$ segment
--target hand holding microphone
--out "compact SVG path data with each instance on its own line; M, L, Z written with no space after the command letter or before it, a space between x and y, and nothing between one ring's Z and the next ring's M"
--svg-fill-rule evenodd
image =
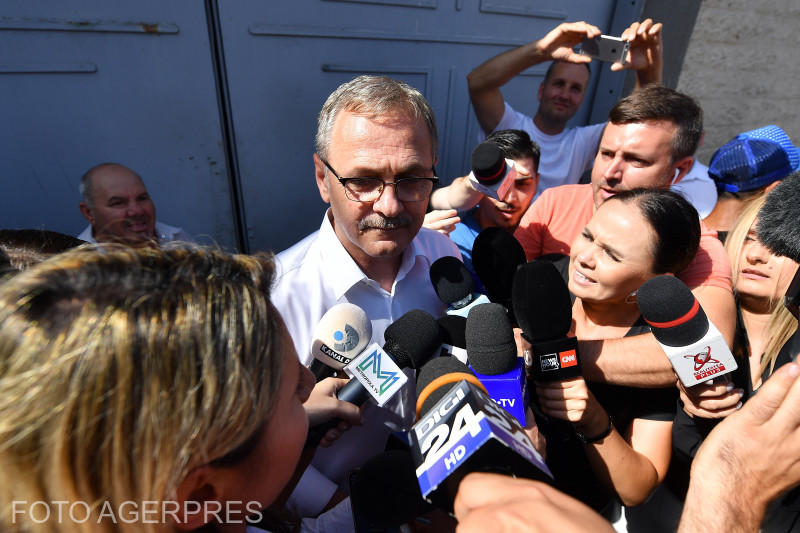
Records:
M512 186L517 174L512 160L506 159L500 148L488 142L483 142L474 148L471 155L471 171L468 177L470 184L478 191L485 195L500 201L504 198Z

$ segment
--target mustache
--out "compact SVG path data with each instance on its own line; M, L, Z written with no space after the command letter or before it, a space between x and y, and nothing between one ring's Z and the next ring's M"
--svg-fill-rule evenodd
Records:
M412 220L409 216L387 217L374 213L359 221L358 228L360 231L364 231L368 229L397 229L411 225Z

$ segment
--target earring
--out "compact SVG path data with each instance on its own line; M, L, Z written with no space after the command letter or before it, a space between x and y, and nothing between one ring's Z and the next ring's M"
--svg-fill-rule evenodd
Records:
M632 291L628 296L627 295L624 301L625 303L632 304L637 302L637 290Z

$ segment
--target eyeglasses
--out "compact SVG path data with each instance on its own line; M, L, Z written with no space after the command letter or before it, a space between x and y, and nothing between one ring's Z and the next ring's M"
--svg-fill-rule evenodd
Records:
M418 177L396 178L394 182L387 182L380 178L374 177L340 177L327 161L319 157L324 164L344 187L346 197L351 201L362 202L372 202L378 200L386 186L394 186L397 199L403 202L416 202L428 199L435 184L439 181L438 177ZM434 174L436 169L431 169Z

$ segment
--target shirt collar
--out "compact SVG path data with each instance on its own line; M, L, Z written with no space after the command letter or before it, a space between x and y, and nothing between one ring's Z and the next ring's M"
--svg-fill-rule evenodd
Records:
M320 262L331 266L322 270L325 285L332 289L337 300L341 299L347 291L360 282L373 283L355 262L341 243L333 228L330 218L330 208L325 213L320 229L319 237L320 247ZM429 269L429 259L421 248L418 242L418 236L414 237L408 248L404 251L398 273L395 279L395 284L405 278L415 265L418 258L424 261Z

